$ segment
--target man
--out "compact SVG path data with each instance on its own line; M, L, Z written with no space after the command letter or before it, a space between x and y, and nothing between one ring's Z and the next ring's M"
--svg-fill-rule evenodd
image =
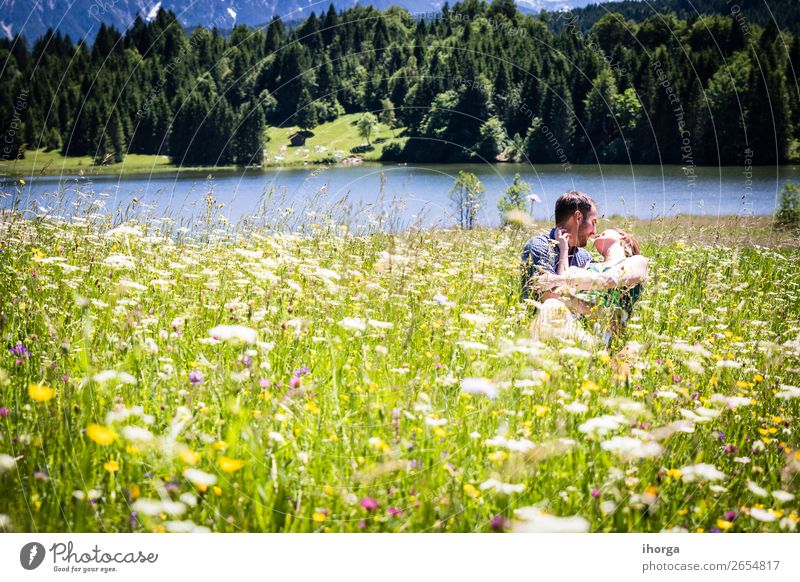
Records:
M571 191L561 195L555 203L555 226L547 236L543 234L534 237L525 244L522 255L523 279L522 300L531 297L538 301L556 296L549 293L543 296L534 289L535 279L540 272L556 274L559 257L558 246L558 237L567 238L569 246L568 265L583 268L591 259L591 255L584 249L590 237L596 233L597 215L597 206L593 199L584 193Z

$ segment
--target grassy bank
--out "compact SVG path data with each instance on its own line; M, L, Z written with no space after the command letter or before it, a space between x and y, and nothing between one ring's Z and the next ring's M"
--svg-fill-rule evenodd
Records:
M403 129L391 129L384 124L379 124L369 146L359 135L355 125L361 114L342 115L334 121L316 126L303 146L292 147L289 138L298 128L280 128L270 127L267 131L268 141L265 148L264 167L294 166L319 163L338 163L349 158L357 158L367 161L378 161L385 146L392 141L403 141L397 137ZM177 166L171 163L168 156L130 154L120 163L95 166L92 156L64 157L57 151L47 151L40 149L27 151L24 160L0 161L0 177L27 177L33 175L58 175L67 174L90 175L114 175L145 174L155 172L194 171L212 171L234 170L236 166Z
M518 529L614 531L786 531L797 527L798 441L792 429L800 414L800 309L798 248L724 247L697 239L685 228L673 239L666 224L634 225L651 260L651 281L630 322L628 360L622 368L613 355L559 342L536 344L528 336L532 313L519 303L519 249L529 234L510 230L436 231L355 237L321 220L303 235L239 228L212 221L176 239L158 233L163 225L129 224L112 230L85 217L68 224L21 220L8 214L0 222L0 323L6 344L0 355L0 510L6 528L22 531L484 531Z
M300 128L269 128L267 133L270 138L266 146L265 165L316 163L327 161L339 162L355 155L365 161L379 161L385 146L393 141L404 141L398 137L402 131L401 127L393 130L384 124L379 124L375 133L370 139L372 145L363 151L359 149L367 145L366 140L358 135L356 124L362 114L350 114L341 116L333 121L322 124L313 129L313 136L307 139L304 146L292 147L288 137L297 132Z
M94 165L92 156L70 157L63 156L57 151L46 151L42 149L27 151L23 160L0 161L0 177L21 177L25 178L32 175L121 175L156 172L173 171L177 169L174 165L170 164L168 156L162 156L131 154L127 155L122 163L100 166ZM192 168L196 170L201 168Z

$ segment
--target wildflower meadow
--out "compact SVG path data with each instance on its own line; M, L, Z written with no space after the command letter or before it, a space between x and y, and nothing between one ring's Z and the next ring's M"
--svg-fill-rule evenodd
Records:
M520 301L520 250L530 232L516 228L355 233L325 219L296 230L216 224L205 230L176 229L166 220L124 220L99 214L68 218L26 217L9 210L0 223L0 530L41 532L500 532L523 531L620 532L794 532L800 519L798 418L800 407L800 252L796 245L681 241L677 237L639 235L650 262L650 279L628 326L622 352L590 349L565 341L535 342L529 332L534 306Z

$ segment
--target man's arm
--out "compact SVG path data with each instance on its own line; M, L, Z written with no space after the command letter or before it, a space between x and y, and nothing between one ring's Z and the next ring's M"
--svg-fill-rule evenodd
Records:
M534 237L524 246L522 256L522 268L523 272L522 291L522 296L523 300L532 297L538 300L540 294L536 290L538 280L542 272L555 275L552 260L550 240L542 237ZM547 298L555 295L547 292L543 298Z

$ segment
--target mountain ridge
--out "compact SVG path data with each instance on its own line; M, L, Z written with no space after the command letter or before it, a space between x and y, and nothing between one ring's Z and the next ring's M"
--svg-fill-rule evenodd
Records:
M82 39L91 44L101 24L114 27L121 32L131 27L138 13L145 20L153 19L160 8L173 11L184 28L202 26L209 28L231 29L238 24L253 26L266 25L273 16L279 16L284 20L303 20L313 12L325 12L331 3L338 11L358 5L368 5L383 11L393 6L407 9L411 14L418 14L439 12L446 0L371 0L367 2L356 0L324 0L305 2L298 0L53 0L30 2L19 0L7 0L0 21L0 37L11 39L18 33L30 42L42 36L50 28L76 40ZM535 13L544 10L552 11L586 6L596 0L519 0L516 5L521 12Z

